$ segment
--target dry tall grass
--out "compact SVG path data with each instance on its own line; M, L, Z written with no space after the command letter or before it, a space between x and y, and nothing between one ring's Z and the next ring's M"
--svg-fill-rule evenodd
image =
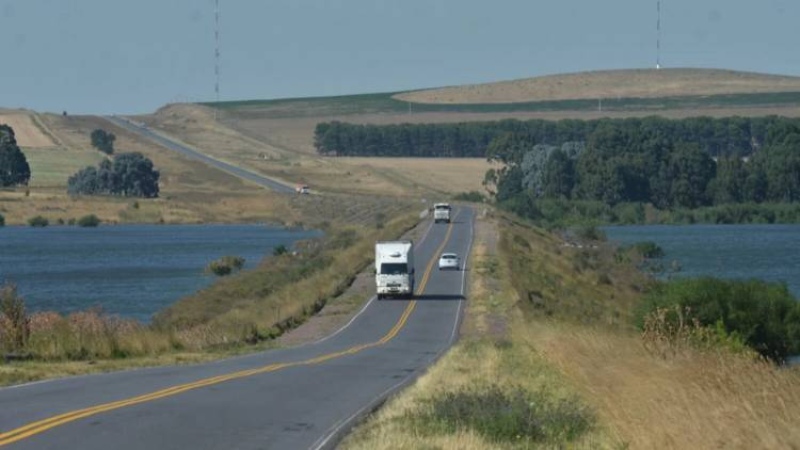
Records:
M631 448L693 448L700 449L723 448L797 448L800 440L800 372L776 367L772 364L745 356L721 352L707 352L685 348L680 354L664 359L646 350L642 342L635 336L560 324L541 322L531 328L528 338L555 366L560 368L581 390L587 400L594 404L604 419Z

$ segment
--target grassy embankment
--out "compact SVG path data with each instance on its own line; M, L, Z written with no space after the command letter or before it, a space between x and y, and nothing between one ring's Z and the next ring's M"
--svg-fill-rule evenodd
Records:
M614 258L614 251L603 246L569 247L552 235L503 215L480 221L469 268L471 277L468 308L460 342L408 390L392 399L344 442L345 449L386 448L456 448L461 449L555 447L598 448L793 448L800 439L800 371L778 368L749 354L735 354L719 348L698 348L672 336L651 332L639 333L631 324L633 310L650 281ZM482 411L492 420L477 421L469 411ZM500 233L499 246L492 243L494 233Z

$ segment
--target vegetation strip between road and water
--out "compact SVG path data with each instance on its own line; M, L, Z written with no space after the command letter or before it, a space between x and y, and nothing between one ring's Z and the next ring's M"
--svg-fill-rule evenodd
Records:
M388 343L397 335L406 323L416 305L416 300L411 300L401 316L392 328L380 340L370 343L358 345L344 350L319 356L306 360L288 363L276 363L261 367L217 376L181 385L171 387L139 396L89 407L65 413L28 424L0 434L0 446L4 446L33 436L62 425L84 418L105 412L172 396L192 390L225 382L293 367L317 364L341 357L358 353L367 349ZM448 241L454 225L450 223L443 241L428 263L422 279L417 290L417 296L423 293L435 263L437 254L441 253Z

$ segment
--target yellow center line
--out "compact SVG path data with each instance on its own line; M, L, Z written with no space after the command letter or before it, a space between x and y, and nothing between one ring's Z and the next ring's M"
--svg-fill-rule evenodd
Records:
M392 328L378 341L354 346L344 350L315 357L307 360L285 363L274 363L258 368L240 371L208 378L185 384L174 386L139 396L98 405L72 411L30 423L4 433L0 433L0 446L4 446L44 432L48 430L74 421L105 412L177 395L188 391L250 376L272 372L291 367L304 366L317 364L344 356L358 353L364 350L386 344L394 338L406 324L416 305L416 300L411 300L401 316ZM424 291L437 258L449 240L453 227L450 222L444 239L427 266L417 290L417 295L421 295Z

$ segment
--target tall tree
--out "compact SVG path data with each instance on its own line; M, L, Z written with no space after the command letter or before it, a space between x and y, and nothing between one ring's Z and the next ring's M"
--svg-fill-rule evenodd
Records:
M544 168L543 191L543 196L553 198L570 198L574 183L575 174L574 161L568 157L566 153L560 149L558 149L552 152Z
M31 174L30 167L24 154L18 146L15 137L13 129L7 125L0 125L0 187L5 187L21 185L27 185L30 179Z
M116 137L113 133L107 132L102 129L94 129L91 134L91 144L96 148L102 152L108 155L112 155L114 152L114 144Z

